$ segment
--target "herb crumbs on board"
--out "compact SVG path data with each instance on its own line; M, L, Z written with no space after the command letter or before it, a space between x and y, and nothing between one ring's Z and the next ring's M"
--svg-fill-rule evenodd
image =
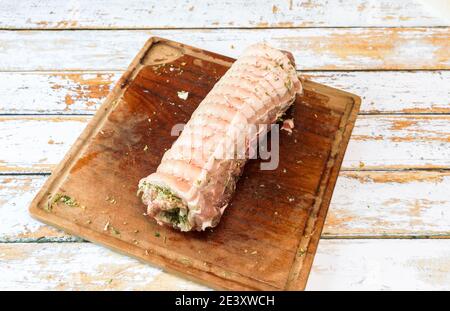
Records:
M120 231L116 229L116 228L111 225L109 221L108 220L103 229L104 231L108 231L112 234L116 235L120 235Z
M120 235L120 231L115 228L112 226L110 226L110 232L115 235Z
M301 257L305 255L306 251L302 248L300 248L298 252L298 257Z
M53 209L54 204L61 203L71 207L77 207L81 205L74 199L67 195L59 193L58 193L51 197L50 197L44 209L49 212ZM83 210L84 209L86 207L82 206Z
M105 201L109 202L111 204L116 204L117 202L113 197L107 196L105 199Z
M160 237L160 233L159 232L155 232L154 235L154 236L159 238Z
M191 260L190 260L187 258L184 257L180 259L181 263L187 266L191 265L192 264Z

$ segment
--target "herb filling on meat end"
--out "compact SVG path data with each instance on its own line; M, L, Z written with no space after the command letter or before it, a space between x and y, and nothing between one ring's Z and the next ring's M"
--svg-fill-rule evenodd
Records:
M181 199L168 188L144 182L139 185L138 194L142 193L145 197L149 198L155 208L156 206L156 213L154 216L157 221L162 223L171 224L174 228L178 228L182 231L190 231L192 226L188 220L188 207Z

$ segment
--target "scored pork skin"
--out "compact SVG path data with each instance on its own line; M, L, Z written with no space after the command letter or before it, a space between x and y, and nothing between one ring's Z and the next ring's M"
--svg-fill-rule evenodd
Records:
M162 225L169 225L182 231L203 230L217 225L234 192L236 183L247 160L249 144L262 132L249 134L243 130L246 125L258 125L275 123L278 117L282 115L293 102L297 93L303 90L296 73L292 55L273 48L261 42L248 47L202 101L194 112L178 138L164 155L156 172L142 179L139 184L139 191L142 195L143 203L147 205L146 214ZM244 157L224 157L224 150L237 145L243 138L247 149Z

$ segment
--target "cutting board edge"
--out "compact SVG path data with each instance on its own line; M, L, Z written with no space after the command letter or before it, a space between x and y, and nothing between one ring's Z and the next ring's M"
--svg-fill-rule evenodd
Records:
M46 213L43 209L38 208L30 215L35 219L68 233L81 238L96 245L102 246L121 254L138 260L143 263L170 273L188 280L193 281L216 290L242 290L246 291L263 290L270 290L279 291L284 289L271 286L266 284L265 288L259 287L251 287L247 284L243 284L231 279L227 280L228 286L221 287L219 284L225 280L223 275L213 274L200 269L195 269L196 272L207 273L209 277L218 278L217 282L206 281L205 279L185 272L181 272L182 269L177 269L165 264L163 260L157 258L164 257L165 260L172 261L170 258L150 253L146 254L142 248L119 239L114 238L113 236L103 235L96 231L88 228L83 228L84 233L75 232L78 228L74 228L78 225L55 215ZM245 277L250 281L258 282L259 284L264 285L261 281ZM115 246L114 244L122 244L123 248ZM226 270L222 269L223 274L228 274ZM128 251L123 251L125 247ZM153 259L149 263L149 258ZM50 219L55 218L55 220Z
M351 108L346 107L348 110L346 119L342 122L344 127L341 139L338 145L338 151L333 159L333 165L323 187L325 192L322 196L322 200L315 219L309 218L314 221L314 230L310 232L305 229L304 237L309 238L305 251L305 255L301 262L301 269L296 277L288 281L284 290L305 290L311 270L313 262L319 243L332 197L337 180L348 145L361 105L361 98L354 94L338 89L334 88L311 81L308 81L320 86L324 86L329 89L332 89L340 93L344 96L351 99ZM302 238L296 251L302 251ZM296 265L294 261L290 276L291 279L294 270Z
M61 185L74 163L82 153L86 142L96 133L95 128L101 127L102 121L106 120L110 112L114 110L114 102L124 93L127 85L143 65L142 61L151 48L154 43L164 42L177 47L186 48L192 51L196 56L200 56L207 60L221 60L225 62L234 59L212 52L204 51L194 47L156 36L151 36L131 62L128 68L115 84L115 85L86 127L67 152L63 158L53 170L51 175L45 182L30 204L29 212L32 217L44 223L51 225L68 233L82 238L95 244L104 246L125 255L130 255L119 248L114 246L111 241L118 242L128 247L139 248L126 242L103 235L97 238L91 238L100 234L96 231L84 228L85 232L90 232L86 234L75 233L75 224L55 215L46 212L38 206L44 203L46 196ZM162 264L158 265L153 262L151 264L164 269L170 272L196 281L207 286L217 289L246 290L254 290L258 288L250 288L246 285L240 286L236 281L230 281L230 287L223 287L217 286L220 282L209 283L203 279L188 275L168 266ZM143 256L133 252L131 256L148 264L150 263ZM58 218L58 222L54 221L49 221L49 218ZM274 287L269 288L273 290L281 290ZM66 223L62 227L59 223ZM106 239L109 243L103 243ZM203 273L204 270L197 270ZM223 282L224 278L219 279Z
M79 154L81 154L84 144L94 133L95 128L106 119L108 115L114 108L114 101L118 99L123 93L128 80L140 65L141 60L145 55L157 38L158 37L151 37L146 42L139 52L135 57L123 75L118 80L113 88L108 95L103 103L99 108L80 135L76 140L56 167L52 171L50 176L36 195L30 204L29 211L31 215L37 214L40 210L38 206L44 198L50 191L49 190L55 187L56 183L60 184L64 180L61 176L60 173L69 171L71 162L73 164Z
M109 236L101 235L96 231L84 228L86 234L75 233L75 229L71 229L77 225L62 218L58 218L59 223L66 223L63 227L55 221L48 220L58 216L47 213L39 206L52 189L58 188L64 180L74 163L82 153L86 142L96 133L95 129L100 127L110 112L114 110L114 103L124 92L128 83L143 65L142 60L146 55L153 44L162 41L199 51L203 50L159 37L150 37L133 60L127 70L116 83L114 87L94 116L44 184L31 203L29 209L31 216L38 220L63 230L69 233L124 254L129 255L149 264L148 258L136 251L142 249L126 242ZM307 266L302 266L301 273L290 285L283 288L275 288L257 280L263 286L258 289L268 286L273 290L281 290L286 289L301 290L305 288L307 280L323 226L335 184L337 179L332 176L332 184L326 186L328 202L320 205L318 218L316 220L317 228L311 236L311 240L308 244L308 250L303 260ZM351 98L353 102L343 135L345 145L339 147L336 160L337 166L333 166L331 174L338 175L342 162L359 109L361 99L356 95L309 80L305 82L339 92L342 96ZM217 286L220 282L213 282L184 273L166 265L155 263L156 260L152 260L151 264L170 272L217 289L248 290L255 290L246 284L241 286L234 280L230 280L230 286L223 287ZM224 61L233 59L212 52L204 51L214 58L216 56ZM128 248L136 249L128 253L113 245L118 242ZM309 249L310 242L314 242L314 249ZM207 271L196 269L202 273ZM221 276L220 281L226 280Z

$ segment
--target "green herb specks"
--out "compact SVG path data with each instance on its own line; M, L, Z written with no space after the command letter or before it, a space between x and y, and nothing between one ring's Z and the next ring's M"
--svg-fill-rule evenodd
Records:
M53 208L54 204L61 203L71 207L76 207L80 206L78 202L74 199L67 195L59 193L57 193L49 199L45 208L44 207L45 210L50 212Z

